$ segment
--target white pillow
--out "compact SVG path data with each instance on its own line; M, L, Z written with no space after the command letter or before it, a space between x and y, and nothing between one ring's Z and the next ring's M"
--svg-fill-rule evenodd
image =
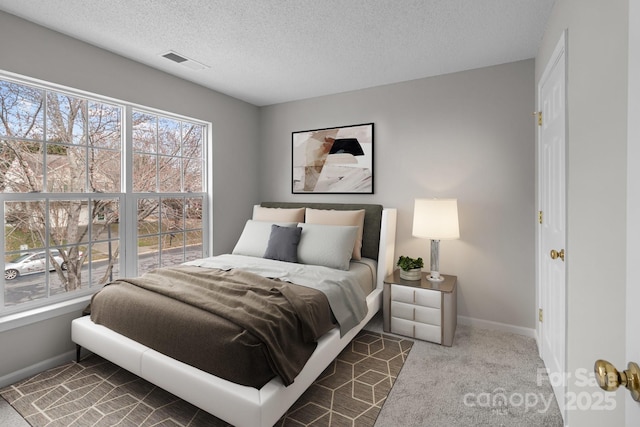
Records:
M259 257L263 257L266 251L271 233L272 224L288 227L295 227L298 223L278 222L272 222L252 220L248 220L245 224L243 231L231 254Z
M321 224L328 225L358 226L358 234L353 248L352 259L361 260L361 251L363 235L363 230L365 214L365 210L330 210L306 208L305 219L305 223Z
M304 264L320 265L336 269L349 270L349 262L351 258L358 231L358 226L352 226L325 225L304 223L296 224L303 229L298 247L298 262Z

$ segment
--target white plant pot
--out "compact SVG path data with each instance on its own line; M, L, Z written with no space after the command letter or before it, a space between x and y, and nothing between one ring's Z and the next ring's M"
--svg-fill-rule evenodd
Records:
M415 268L407 271L400 269L400 278L404 280L414 281L419 280L421 280L422 272L420 268Z

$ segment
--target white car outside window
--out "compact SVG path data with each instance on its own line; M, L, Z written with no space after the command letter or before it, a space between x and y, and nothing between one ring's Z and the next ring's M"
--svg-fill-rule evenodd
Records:
M20 276L31 274L44 272L47 264L47 255L46 251L34 252L24 253L10 262L5 263L5 280L12 280ZM66 264L63 260L58 250L52 250L51 253L58 264L61 265L62 269L66 269ZM53 263L48 263L51 271L55 270Z

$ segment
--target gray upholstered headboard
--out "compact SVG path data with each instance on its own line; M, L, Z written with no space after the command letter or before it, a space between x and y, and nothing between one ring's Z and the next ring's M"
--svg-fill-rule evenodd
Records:
M291 208L308 207L314 209L354 210L365 209L365 214L362 250L362 256L373 259L378 259L383 206L374 204L352 204L330 203L309 203L287 202L262 202L260 206L271 208Z

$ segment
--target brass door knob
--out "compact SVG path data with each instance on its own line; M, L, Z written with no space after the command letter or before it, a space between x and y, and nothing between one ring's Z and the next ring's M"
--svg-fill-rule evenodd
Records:
M597 360L594 366L595 376L599 386L606 391L616 391L620 385L625 386L630 392L634 401L640 401L640 368L635 362L629 362L627 371L619 372L610 362L603 360Z
M565 253L564 249L561 249L559 252L554 249L550 251L550 257L555 260L555 259L559 258L563 261L564 261Z

